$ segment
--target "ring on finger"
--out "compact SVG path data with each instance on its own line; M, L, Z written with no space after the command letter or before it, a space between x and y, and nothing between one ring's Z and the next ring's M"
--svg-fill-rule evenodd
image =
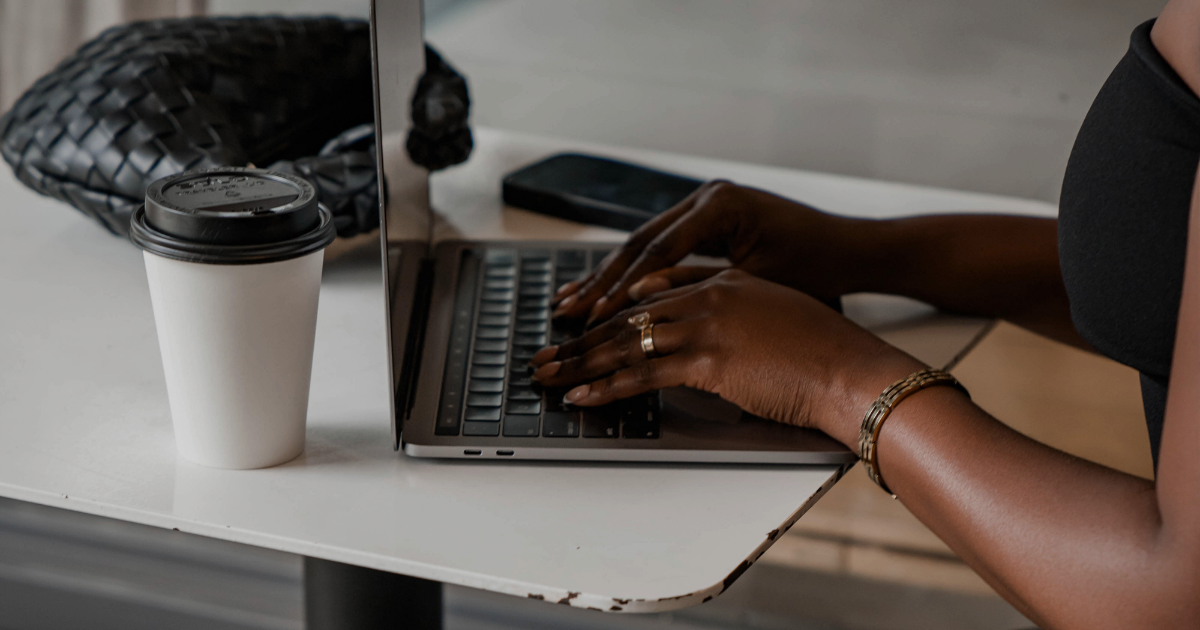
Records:
M627 322L637 330L645 330L648 326L652 326L649 313L643 311L628 318Z
M641 348L647 359L654 358L658 354L654 344L653 333L654 324L650 323L640 329L641 331L640 342Z

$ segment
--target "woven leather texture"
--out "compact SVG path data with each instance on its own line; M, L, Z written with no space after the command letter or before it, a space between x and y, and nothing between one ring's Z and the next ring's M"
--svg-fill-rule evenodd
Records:
M377 213L363 195L374 195L374 151L355 149L338 133L373 120L369 31L367 22L331 18L190 18L135 23L111 28L83 46L35 83L0 120L0 152L22 182L39 192L67 202L117 234L128 235L129 216L142 201L148 183L185 170L211 166L282 163L311 180L337 206L339 235L377 228Z

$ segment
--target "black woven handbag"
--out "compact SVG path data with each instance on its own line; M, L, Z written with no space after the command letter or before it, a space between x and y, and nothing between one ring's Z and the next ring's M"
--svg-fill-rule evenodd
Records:
M312 182L333 214L340 237L378 228L369 30L366 21L331 18L250 17L246 18L187 18L134 23L111 28L83 46L37 82L0 119L0 153L24 184L40 193L65 201L120 235L128 235L129 217L153 180L194 168L253 164L300 175ZM469 103L465 80L429 48L425 73L414 96L414 124L406 144L413 161L434 171L466 160L473 143L466 122Z

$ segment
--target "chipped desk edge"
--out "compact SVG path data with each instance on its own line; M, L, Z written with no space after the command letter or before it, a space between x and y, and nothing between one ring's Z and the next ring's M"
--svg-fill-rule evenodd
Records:
M86 499L69 499L66 494L32 490L11 484L0 483L0 496L111 518L192 534L261 547L435 581L561 604L579 608L612 612L637 613L666 612L708 602L723 593L816 503L854 464L843 464L796 510L777 528L765 533L763 541L721 581L709 587L684 594L653 599L624 598L592 594L504 579L468 571L451 570L421 562L399 561L395 558L328 545L250 531L226 525L204 523L137 509L114 509L110 505Z

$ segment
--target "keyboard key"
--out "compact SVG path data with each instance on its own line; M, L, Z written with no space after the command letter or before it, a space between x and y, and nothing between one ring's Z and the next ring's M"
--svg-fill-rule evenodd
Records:
M467 406L488 407L498 407L503 403L503 398L501 394L491 394L469 393L466 399Z
M483 302L480 306L480 313L487 314L506 314L512 312L514 304L510 301L506 302Z
M537 437L539 433L539 417L535 415L505 415L503 423L503 433L505 437Z
M533 308L531 309L520 309L517 313L517 321L548 321L550 317L550 310L547 308Z
M521 265L522 273L529 272L547 272L552 270L552 263L547 259L545 260L531 260L523 261Z
M526 250L522 250L519 255L523 263L527 261L548 261L551 257L551 251L544 249L528 249Z
M542 346L515 346L512 350L512 358L514 362L523 362L528 363L540 348Z
M435 435L444 436L455 436L459 435L459 423L458 414L448 412L439 416L435 429Z
M541 334L546 333L549 327L549 322L545 320L541 320L539 321L518 323L515 328L515 332L519 334Z
M505 413L523 415L536 415L540 413L541 409L541 405L540 401L509 401L504 405Z
M527 377L515 377L515 376L509 380L509 388L535 388L535 386L531 379Z
M632 422L626 421L623 426L623 437L631 439L656 439L660 437L660 426L658 422Z
M612 250L608 249L591 250L592 269L593 268L597 267Z
M549 342L550 345L559 345L566 341L570 337L566 331L559 329L551 330Z
M472 363L475 365L496 366L502 366L506 364L508 360L507 354L498 352L475 352Z
M508 327L511 323L512 315L504 314L481 314L478 320L478 325L491 326L501 326Z
M473 379L469 381L468 391L475 393L500 393L504 391L505 384L503 380L481 379Z
M611 414L600 411L585 410L581 412L582 434L584 438L617 438L620 434L620 420Z
M497 422L483 422L467 421L463 423L463 436L499 436L500 424Z
M484 301L501 302L512 301L515 296L514 290L508 289L490 289L482 291L481 299Z
M507 340L501 339L477 339L475 343L475 352L503 352L507 350Z
M510 365L510 370L513 377L520 378L526 377L532 374L535 370L529 363L527 359L514 359Z
M519 361L521 362L514 361L512 365L510 365L510 372L513 378L524 378L530 376L535 370L529 365L527 361Z
M523 310L534 309L542 309L549 308L550 304L550 299L547 295L547 297L534 298L524 297L518 301L518 307Z
M550 283L535 285L522 285L518 293L521 298L528 298L547 297L551 295Z
M585 275L582 271L578 272L560 270L556 280L559 287L571 282L577 281Z
M526 272L521 274L520 280L522 284L549 284L552 280L551 272L545 271L547 272Z
M509 332L507 327L493 326L477 326L476 337L478 339L483 339L500 340L508 338Z
M489 266L485 272L485 278L515 278L517 274L517 269L515 265L506 265L502 266Z
M516 334L513 339L514 346L518 345L536 347L538 348L543 347L548 344L548 338L546 334Z
M465 414L465 419L467 420L496 422L500 420L500 409L497 407L467 407Z
M503 249L497 248L493 249L489 248L485 254L485 262L489 265L511 265L516 263L516 254L515 250L509 249Z
M576 413L570 412L551 412L546 414L543 419L542 434L545 437L578 437L580 432L580 423Z
M511 277L509 278L490 278L485 280L484 287L486 289L502 289L500 290L513 289L516 287L516 279Z
M507 370L502 366L494 366L476 365L471 368L470 373L471 378L494 379L504 379Z
M544 407L546 412L563 411L567 409L567 405L563 402L563 398L568 390L564 388L548 388L544 390Z
M583 250L561 250L557 252L557 258L556 262L558 267L563 268L570 268L581 269L587 266L586 252Z
M530 388L524 388L510 387L507 393L507 398L510 400L531 401L541 401L541 394Z

